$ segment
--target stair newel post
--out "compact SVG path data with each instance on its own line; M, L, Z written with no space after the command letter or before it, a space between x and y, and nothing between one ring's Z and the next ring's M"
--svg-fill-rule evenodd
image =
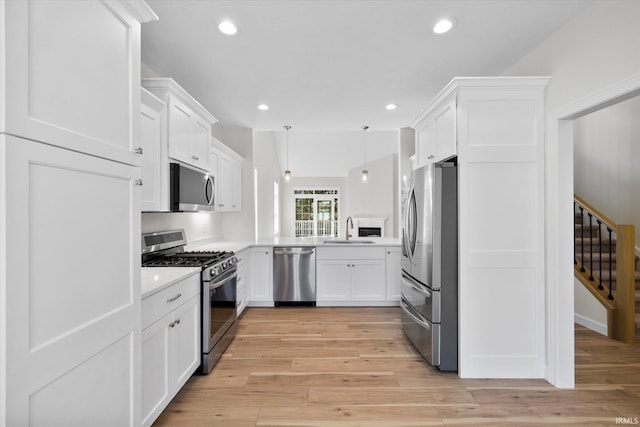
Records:
M635 342L635 225L618 225L616 232L617 236L616 251L616 270L617 274L616 283L616 325L615 329L618 340L628 343Z
M612 290L613 286L612 268L612 264L610 261L609 266L609 291L608 298L609 300L613 300ZM612 260L612 229L609 227L607 227L608 234L609 238L609 259Z
M590 265L590 273L589 278L590 282L595 280L593 274L593 245L592 226L592 222L593 216L589 211L588 215L589 219L589 243Z
M580 240L581 256L581 260L582 264L580 270L581 272L585 272L584 263L584 208L581 206L579 206L580 214L580 220L581 230L580 234L581 238Z
M602 223L603 222L598 219L597 220L598 227L599 249L599 276L598 274L599 280L598 290L603 290L604 288L602 284L602 268L603 258L602 235ZM613 262L610 258L609 263Z
M575 242L577 235L576 228L574 224L574 266L575 265L577 265L577 256L575 248ZM575 224L575 216L577 212L576 210L577 204L574 200L574 222Z

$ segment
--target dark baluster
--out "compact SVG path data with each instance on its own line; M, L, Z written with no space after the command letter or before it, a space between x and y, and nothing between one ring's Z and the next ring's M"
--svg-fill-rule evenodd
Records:
M588 215L589 219L589 243L590 265L590 274L589 278L590 282L595 280L593 274L593 246L592 225L592 220L593 216L589 211Z
M580 216L581 234L580 232L581 238L580 242L581 250L581 262L582 264L580 270L581 272L585 272L584 263L584 208L581 206L579 206L580 212Z
M602 268L603 258L602 237L602 223L601 221L597 219L598 228L599 244L599 257L600 261L599 266L599 278L600 282L598 288L599 290L603 290L604 288L602 284ZM608 261L611 262L611 260Z
M610 262L609 265L609 293L608 298L609 300L613 300L612 291L612 263ZM608 227L607 228L609 236L609 257L610 261L612 260L612 229Z
M574 201L574 242L574 265L577 265L577 256L575 248L575 241L577 236L576 232L575 221L577 203Z

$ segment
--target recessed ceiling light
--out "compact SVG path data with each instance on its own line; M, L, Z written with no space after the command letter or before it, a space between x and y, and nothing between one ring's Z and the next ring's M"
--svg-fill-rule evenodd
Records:
M269 109L269 106L265 104L259 104L257 108L264 111Z
M453 27L453 23L451 20L447 19L442 19L435 25L433 29L434 33L438 34L442 34L447 32Z
M236 27L232 22L227 20L220 23L218 28L223 34L228 35L233 35L237 33L237 29Z
M397 108L398 107L394 104L389 104L384 107L388 110L393 110Z

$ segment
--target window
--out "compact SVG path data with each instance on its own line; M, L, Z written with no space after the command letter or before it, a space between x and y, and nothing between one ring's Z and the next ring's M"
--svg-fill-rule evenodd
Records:
M328 236L338 237L338 222L339 190L336 188L312 189L314 188L299 188L294 190L295 228L295 237Z

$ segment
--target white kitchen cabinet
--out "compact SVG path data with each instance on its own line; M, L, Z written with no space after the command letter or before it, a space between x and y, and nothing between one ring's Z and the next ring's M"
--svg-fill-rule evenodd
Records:
M0 301L4 334L0 338L0 347L4 366L9 368L2 375L4 394L0 425L84 425L90 419L97 425L139 425L141 308L140 297L140 187L134 183L140 178L140 168L24 139L2 134L0 138L0 216L3 233L0 263L0 291L4 296Z
M541 378L545 377L545 201L544 92L549 79L545 77L496 77L492 78L454 78L410 125L418 132L433 124L436 143L434 162L457 153L458 203L459 375L464 378L510 377ZM437 144L451 145L455 139L456 150L439 149ZM478 328L478 325L493 325L489 328Z
M141 310L140 293L140 187L136 184L141 177L139 148L140 126L140 23L157 18L143 1L84 1L80 2L0 1L0 58L2 89L0 93L0 247L0 385L0 425L70 425L133 426L140 425Z
M144 87L167 104L166 117L168 141L168 157L209 172L209 146L211 135L211 127L218 120L199 104L194 98L172 79L168 78L146 78L141 81Z
M427 114L415 120L416 139L417 167L423 166L427 164L441 161L456 155L456 96L454 94L440 103L439 105Z
M0 25L2 48L3 81L4 101L1 113L0 131L33 140L130 164L139 165L138 145L140 92L137 82L140 75L140 23L157 18L144 2L124 1L98 1L89 0L80 2L22 1L3 1L0 5Z
M401 298L401 247L394 246L394 247L386 247L386 297L387 301L392 301L399 302Z
M237 254L238 261L237 268L237 307L238 317L240 316L247 305L249 300L249 290L251 279L251 249L245 249Z
M317 305L386 305L386 281L385 248L377 246L366 246L362 247L318 247L316 251L316 273Z
M251 277L249 291L249 306L273 306L273 251L271 247L253 247L251 250Z
M200 274L195 274L143 300L142 314L143 320L142 345L142 426L150 426L200 365L201 354L200 295Z
M140 113L141 117L140 136L140 142L142 161L142 182L141 207L142 211L165 211L169 210L168 201L169 192L168 181L168 169L166 135L166 126L164 122L166 115L166 104L142 87L141 92L141 104Z
M221 212L238 212L242 210L242 164L244 159L236 153L214 138L212 138L212 144L210 152L212 175L215 168L214 180L216 183L216 195L215 210Z

